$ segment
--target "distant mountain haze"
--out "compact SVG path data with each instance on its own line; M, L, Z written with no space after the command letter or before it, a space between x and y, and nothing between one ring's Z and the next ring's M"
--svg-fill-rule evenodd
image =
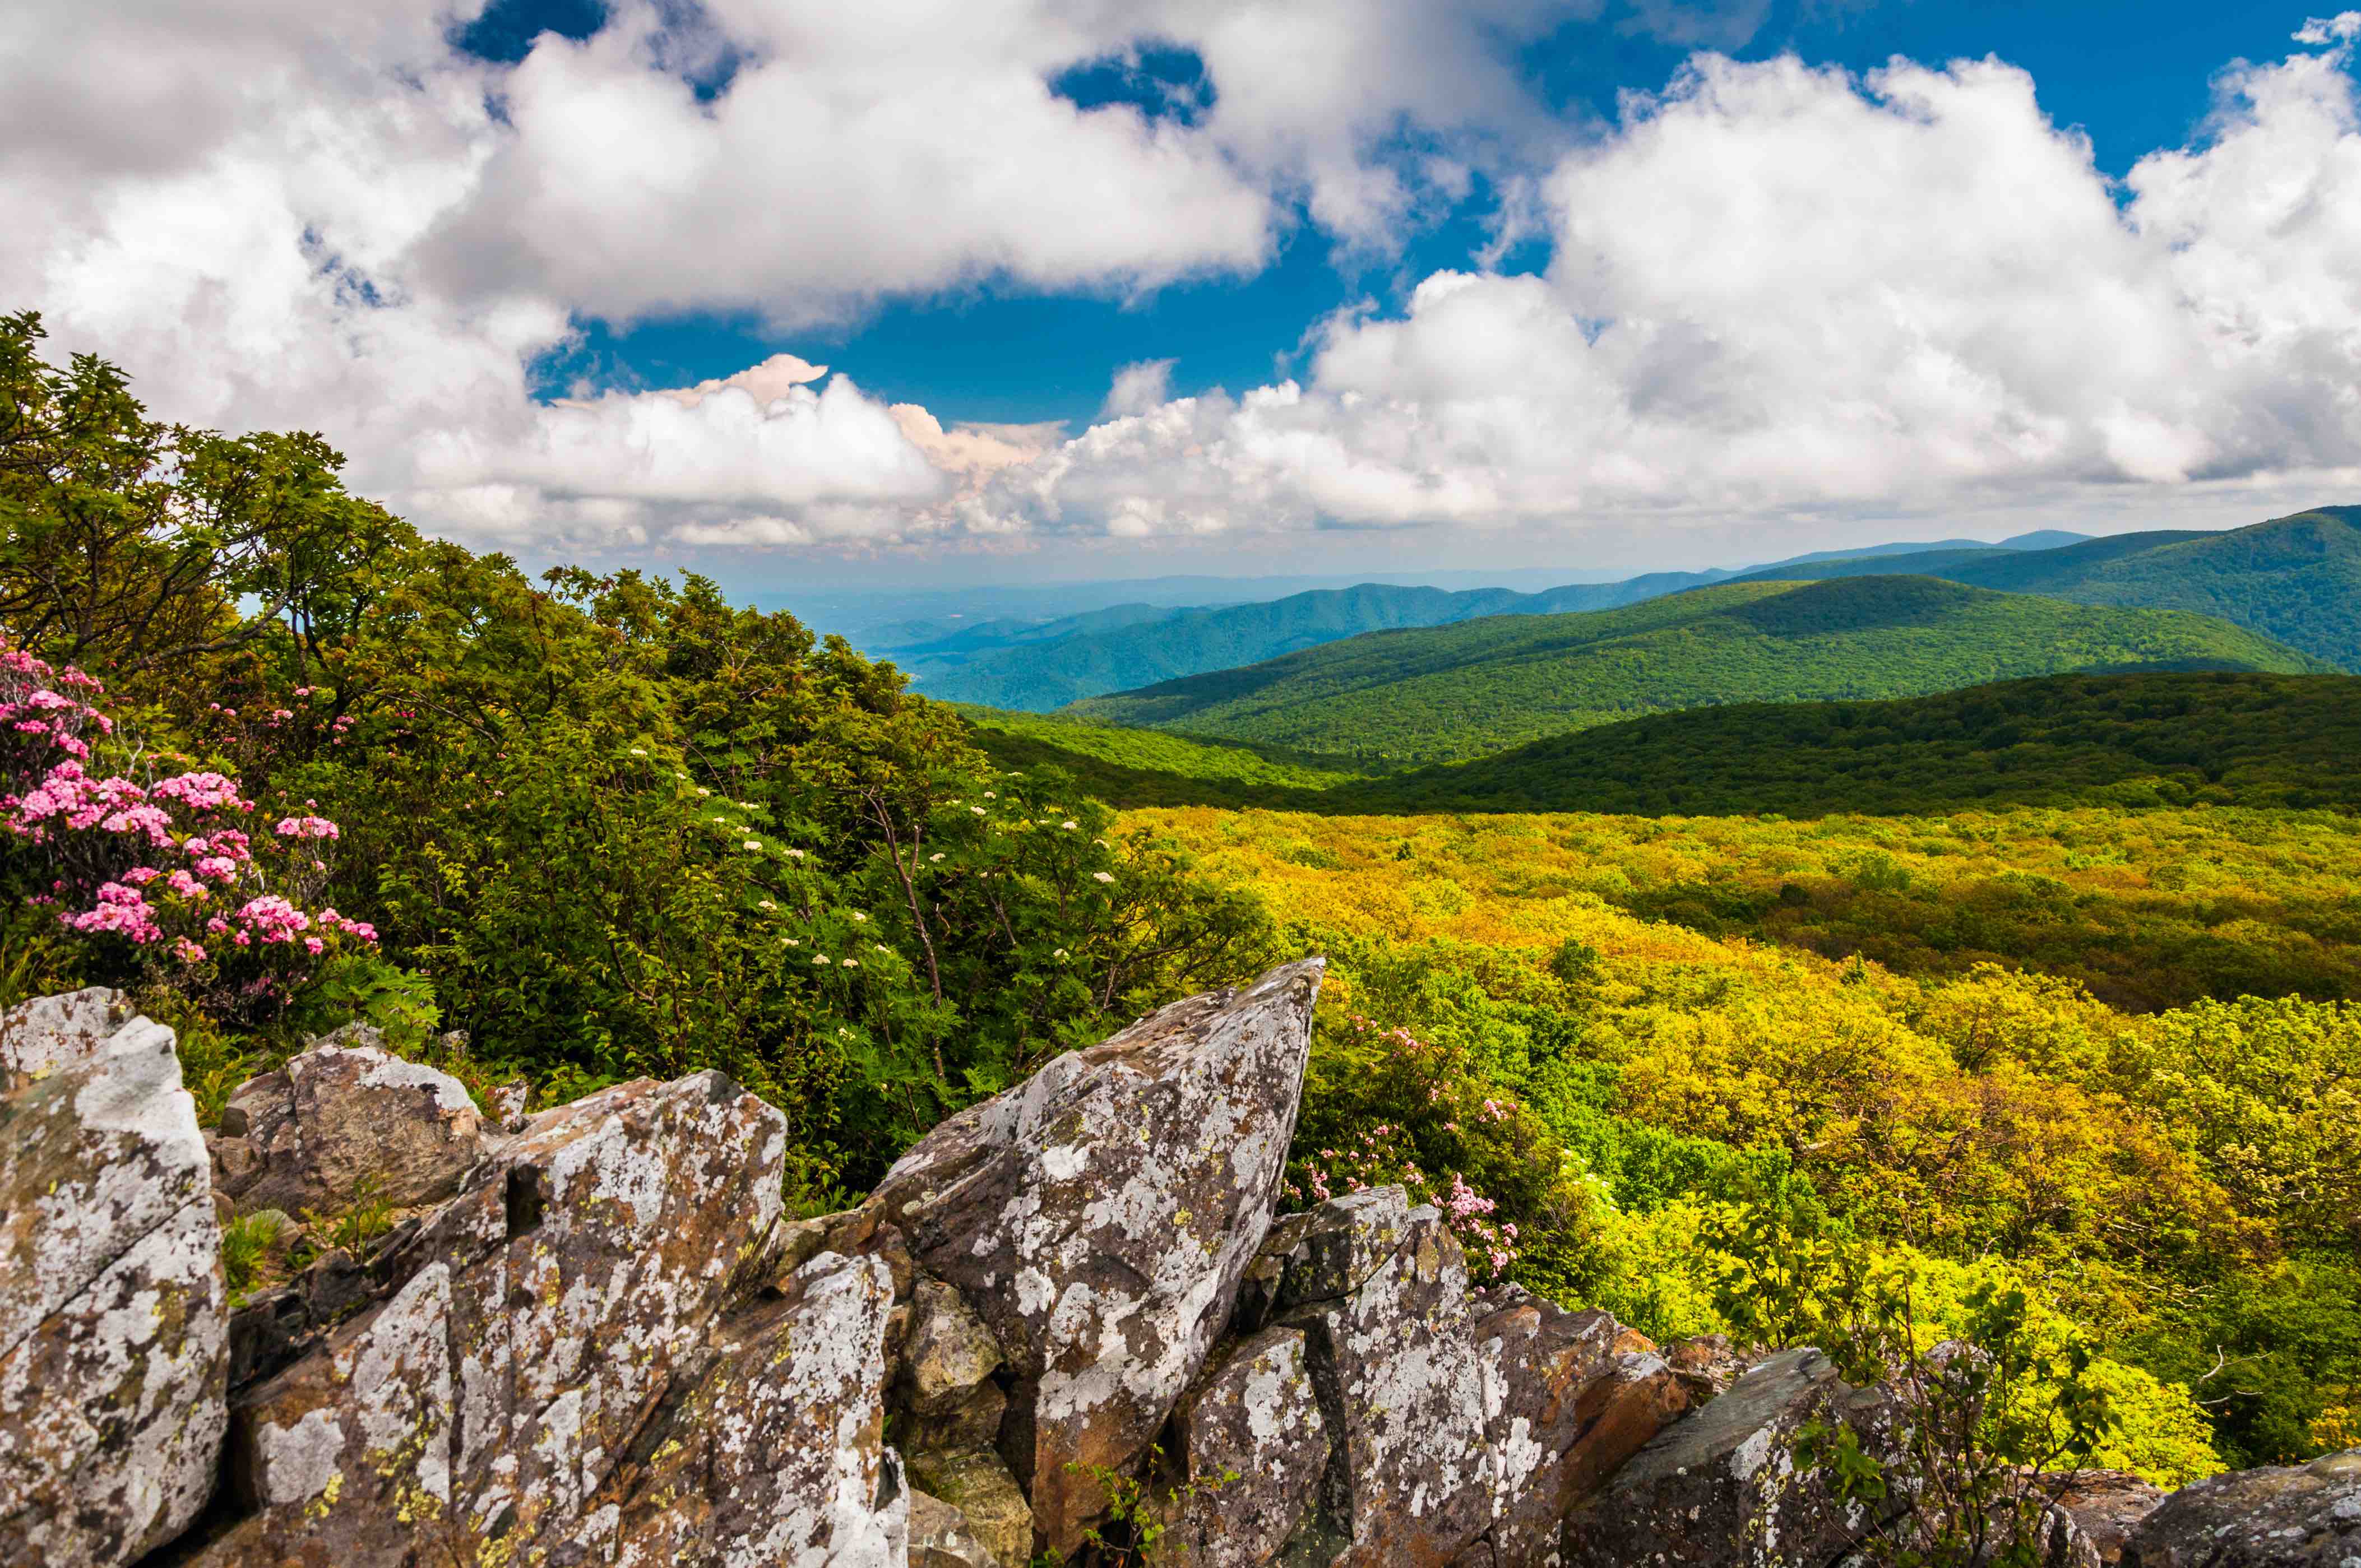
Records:
M2221 617L2349 671L2361 672L2361 506L2325 507L2224 532L2157 532L2115 535L2030 553L1991 549L1947 550L1876 563L1851 558L1759 569L1736 580L1840 576L1902 569L1982 587L2099 605L2172 609Z
M1082 718L1327 752L1407 761L1449 761L1646 713L1730 702L1894 697L1931 693L2006 678L2074 671L2212 669L2315 674L2331 665L2224 620L2177 610L2065 605L2053 598L1968 587L1927 575L1720 584L1597 612L1485 617L1449 625L1369 633L1242 667L1214 671L1071 705Z
M1610 583L1573 583L1529 593L1496 587L1459 590L1369 582L1289 594L1257 602L1178 608L1132 602L1038 623L1010 617L970 623L936 619L880 625L861 640L865 650L897 663L922 694L946 700L1024 711L1049 711L1079 699L1257 661L1375 630L1443 625L1490 616L1557 614L1614 608L1728 579L1734 573L1719 570L1649 574ZM2053 531L1992 545L1974 541L1887 544L1795 557L1795 563L1814 564L1938 551L1977 554L2047 546L2084 537ZM1773 571L1792 563L1775 563L1745 571Z

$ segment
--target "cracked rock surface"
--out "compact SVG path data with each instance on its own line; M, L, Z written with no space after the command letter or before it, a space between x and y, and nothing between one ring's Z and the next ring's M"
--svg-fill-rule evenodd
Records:
M487 1121L456 1084L346 1031L241 1089L210 1159L167 1032L105 991L42 999L0 1016L0 1563L17 1568L1097 1568L1158 1535L1154 1560L1180 1568L1830 1568L1876 1524L1795 1467L1794 1436L1806 1420L1840 1420L1890 1453L1896 1409L1882 1391L1847 1388L1817 1351L1653 1344L1600 1310L1570 1310L1508 1284L1477 1293L1443 1216L1389 1186L1279 1217L1273 1203L1295 1121L1321 966L1314 959L1164 1010L939 1127L855 1210L791 1222L783 1212L785 1118L718 1073L623 1084L532 1116ZM2361 1563L2361 1453L2202 1482L2170 1497L2103 1472L2059 1478L2036 1552L2047 1568L2353 1568ZM216 1185L313 1195L323 1214L398 1193L411 1212L370 1245L327 1252L232 1314L222 1284Z
M1029 1081L951 1117L897 1161L873 1197L928 1273L958 1289L994 1334L1014 1376L999 1446L1028 1495L1040 1541L1060 1557L1075 1552L1106 1504L1093 1470L1128 1471L1139 1464L1228 1321L1243 1273L1263 1243L1292 1135L1322 962L1315 959L1276 970L1249 987L1175 1003L1092 1048L1055 1059Z
M126 1012L114 992L89 992L23 1004L0 1020L13 1089L0 1103L0 1563L65 1564L125 1563L170 1540L192 1522L210 1494L225 1422L226 1312L208 1161L169 1029Z

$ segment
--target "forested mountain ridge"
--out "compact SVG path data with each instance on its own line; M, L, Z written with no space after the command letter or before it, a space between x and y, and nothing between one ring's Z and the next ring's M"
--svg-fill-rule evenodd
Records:
M1693 708L1553 737L1484 759L1334 787L1320 809L1747 814L1920 813L1965 807L2223 804L2361 810L2361 677L2215 673L2034 677L1923 696L1878 702L1750 703Z
M1254 664L1072 704L1076 716L1339 754L1440 762L1465 759L1551 735L1650 713L1719 703L1908 696L2032 674L2137 668L2224 669L2302 674L2328 665L2219 620L2170 610L2069 607L2041 596L2004 594L1920 576L1875 576L1816 582L1723 584L1607 611L1540 617L1496 617L1444 627L1368 634Z
M1747 575L1764 577L1786 566L1943 554L1942 557L2044 551L2084 536L2044 530L1988 545L1972 540L1893 543L1819 552L1747 568L1646 574L1620 581L1575 583L1528 592L1496 586L1461 590L1378 582L1310 589L1255 602L1222 601L1191 609L1130 602L1047 620L1002 616L959 626L938 619L877 627L854 641L873 656L891 658L926 696L1020 711L1044 712L1075 700L1276 657L1368 631L1449 624L1489 616L1559 614L1617 608Z
M918 646L879 649L912 675L916 689L939 699L1027 711L1046 711L1082 698L1268 659L1373 630L1434 626L1494 616L1543 615L1619 607L1717 581L1727 574L1664 573L1615 583L1573 585L1530 594L1499 587L1460 591L1377 584L1310 591L1267 602L1170 610L1131 606L1031 628L997 621Z
M1853 557L1774 568L1781 579L1840 577L1905 569L1976 587L2112 606L2174 609L2223 618L2345 669L2361 672L2361 507L2332 505L2224 532L2157 532L2115 535L2048 550L2026 552L1997 549L1947 550L1879 560ZM1736 580L1763 580L1768 570Z

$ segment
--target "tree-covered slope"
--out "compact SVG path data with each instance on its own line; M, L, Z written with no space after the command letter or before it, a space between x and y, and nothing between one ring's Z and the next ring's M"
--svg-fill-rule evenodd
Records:
M1548 739L1472 762L1355 784L1333 793L1323 810L1584 811L1685 815L1928 813L1971 806L2224 804L2361 809L2361 677L2213 673L2154 673L2132 675L2037 677L1905 699L1868 703L1741 704L1664 714Z
M1028 773L1048 765L1064 770L1092 796L1127 806L1193 804L1254 805L1290 800L1364 779L1367 770L1347 760L1233 740L1204 740L1157 730L1104 725L1060 715L1041 715L961 705L957 711L969 722L973 744L1002 769Z
M1894 558L1835 560L1777 568L1781 578L1831 578L1905 569L1981 587L2050 596L2090 604L2179 609L2220 617L2347 670L2361 671L2361 507L2326 507L2224 532L2157 532L2112 536L2045 551L1948 550Z
M1654 574L1617 583L1573 585L1532 594L1497 588L1454 592L1430 587L1366 584L1349 588L1304 592L1268 602L1159 612L1119 624L1082 617L1024 635L997 623L933 643L889 651L895 662L928 697L1022 711L1048 711L1081 698L1255 662L1381 630L1444 625L1484 617L1544 615L1622 606L1717 580L1718 574Z
M1818 582L1721 585L1601 613L1488 619L1446 627L1373 634L1237 669L1220 671L1073 705L1080 717L1344 754L1417 761L1462 760L1541 738L1654 712L1735 702L1894 697L1918 695L2026 675L2114 669L2197 668L2312 674L2324 665L2222 620L2174 611L2076 607L2041 597L1996 593L1921 576L1866 576Z

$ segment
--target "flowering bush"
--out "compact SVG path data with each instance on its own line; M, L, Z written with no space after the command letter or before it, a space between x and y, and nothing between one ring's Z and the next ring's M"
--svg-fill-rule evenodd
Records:
M1307 1206L1366 1188L1400 1182L1416 1203L1433 1203L1466 1252L1472 1277L1483 1283L1516 1275L1529 1283L1564 1284L1562 1251L1590 1229L1592 1198L1552 1138L1516 1101L1488 1088L1462 1048L1352 1014L1338 1023L1323 1019L1317 1039L1293 1158L1281 1192L1286 1201ZM1527 1257L1535 1239L1545 1241L1548 1256Z
M1287 1199L1306 1203L1324 1202L1339 1194L1397 1183L1405 1188L1412 1204L1433 1204L1465 1251L1472 1277L1483 1282L1504 1277L1518 1255L1516 1245L1520 1227L1512 1221L1494 1221L1499 1204L1468 1185L1460 1171L1449 1171L1447 1185L1422 1169L1407 1130L1389 1123L1366 1130L1342 1148L1325 1146L1300 1159L1281 1190Z
M198 1000L225 1018L256 1018L280 1011L335 949L375 943L373 927L319 902L338 827L317 815L291 816L267 826L236 781L210 769L158 773L158 758L127 742L115 720L99 707L103 685L79 669L55 667L18 649L0 649L0 721L8 727L0 763L0 828L10 838L9 879L28 901L55 909L61 927L92 944L100 969L128 971ZM107 751L120 752L118 772L100 760Z

